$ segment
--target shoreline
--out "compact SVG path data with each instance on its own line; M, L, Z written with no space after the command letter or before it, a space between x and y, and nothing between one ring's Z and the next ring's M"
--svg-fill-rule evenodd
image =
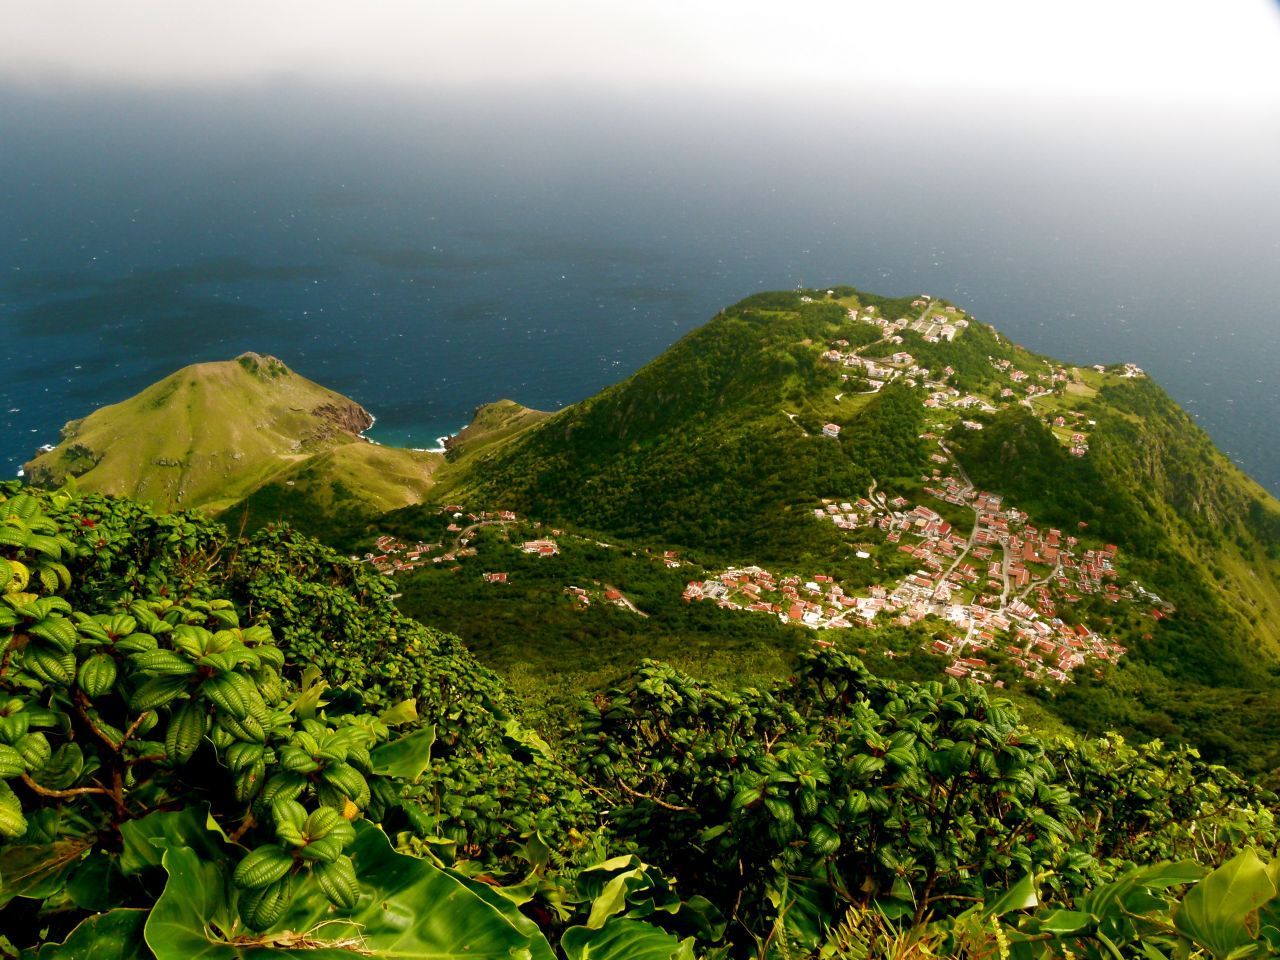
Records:
M380 445L399 447L416 452L421 452L441 454L448 452L447 442L458 435L466 425L464 424L456 428L450 429L446 428L446 432L433 437L434 445L424 446L413 443L413 432L406 430L401 432L397 435L389 433L380 438L375 438L362 433L362 438L372 443Z

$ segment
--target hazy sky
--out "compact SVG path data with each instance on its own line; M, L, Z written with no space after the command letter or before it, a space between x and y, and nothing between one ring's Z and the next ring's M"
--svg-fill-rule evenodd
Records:
M788 88L839 90L1112 98L1249 107L1280 107L1280 7L1272 0L977 0L530 0L156 0L0 0L0 78L38 86L62 83L165 85L251 83L278 78L356 80L418 86L569 82L615 87Z

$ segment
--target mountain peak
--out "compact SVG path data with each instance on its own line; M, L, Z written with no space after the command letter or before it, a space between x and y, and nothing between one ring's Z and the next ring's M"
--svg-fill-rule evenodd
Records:
M235 358L235 362L249 372L259 377L272 379L277 377L290 375L292 372L284 362L273 356L262 354L252 351L246 351Z

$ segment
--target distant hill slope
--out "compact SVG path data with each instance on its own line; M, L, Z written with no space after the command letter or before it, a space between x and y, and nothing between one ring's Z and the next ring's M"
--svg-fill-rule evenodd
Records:
M473 457L515 438L550 415L504 400L479 407L469 425L448 441L448 453L409 450L362 442L345 444L319 453L280 472L251 491L244 499L226 509L224 516L230 525L252 531L284 517L294 526L345 550L363 542L376 526L375 520L385 513L422 502L430 494L436 499L448 496L451 480L464 472Z
M760 295L726 310L628 379L552 417L514 442L481 454L450 481L450 495L459 500L473 496L514 505L531 515L568 519L591 528L701 548L725 555L794 556L797 550L823 552L823 528L812 529L799 514L832 488L865 490L875 478L884 483L916 474L924 459L920 406L906 389L889 389L876 396L849 393L839 400L815 362L815 343L839 327L846 309L834 303L797 304L795 296ZM830 441L820 435L826 421L848 425L860 455L851 458L847 443Z
M385 450L378 456L360 434L374 422L369 413L353 401L298 374L275 358L248 352L235 360L198 364L183 368L130 398L67 424L58 447L33 459L23 468L33 484L50 485L73 475L83 490L130 496L163 509L201 507L216 511L237 501L272 478L306 465L314 475L321 467L311 461L320 453L328 456L324 467L365 489L395 487L406 493L382 494L384 510L411 502L434 466L406 451Z
M1087 673L1056 696L1075 722L1198 737L1210 710L1217 730L1230 703L1257 714L1251 736L1264 737L1263 714L1277 705L1280 653L1280 503L1231 463L1159 387L1131 365L1079 369L1027 351L942 301L887 300L847 288L756 295L722 312L630 378L552 417L513 441L475 457L449 479L450 498L695 552L704 562L761 563L792 571L820 569L850 583L858 578L850 538L811 512L828 499L857 499L871 488L939 506L925 490L954 457L979 487L1002 495L1030 515L1030 523L1120 546L1130 576L1176 607L1175 615L1116 622L1130 652L1116 672L1129 696L1102 703ZM950 341L937 333L940 318L968 322ZM1232 735L1222 733L1219 755L1230 755ZM877 364L884 383L864 392ZM839 427L838 439L822 435L826 423Z

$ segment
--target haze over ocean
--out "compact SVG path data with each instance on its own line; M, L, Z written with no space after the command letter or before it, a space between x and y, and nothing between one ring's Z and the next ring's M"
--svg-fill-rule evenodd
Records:
M1086 104L1043 112L1030 100L955 104L933 97L889 99L693 96L662 90L596 96L552 86L457 88L429 95L354 83L329 86L279 80L209 90L0 85L0 457L9 476L67 420L127 396L184 364L258 350L359 401L378 416L375 438L422 447L464 424L476 405L505 396L547 410L576 401L632 372L723 306L757 290L848 283L883 294L924 293L951 298L1030 348L1078 363L1133 361L1151 373L1249 473L1280 494L1280 128L1273 111L1156 108L1106 113Z

